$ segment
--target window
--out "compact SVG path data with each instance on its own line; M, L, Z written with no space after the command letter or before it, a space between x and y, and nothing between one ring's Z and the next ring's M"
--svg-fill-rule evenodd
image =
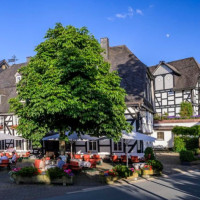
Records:
M169 91L168 94L168 96L173 96L174 94L174 92L173 91Z
M16 76L16 83L19 83L20 79L21 81L21 76Z
M92 151L96 151L97 149L97 142L95 141L89 141L89 150Z
M160 140L164 140L164 132L157 132L157 139Z
M121 142L114 143L114 151L122 151L122 142L120 141Z
M155 90L162 90L163 88L163 77L161 76L157 76L155 79Z
M0 126L4 127L3 126L4 124L4 117L2 116L0 116Z
M168 74L166 75L165 76L165 89L168 89L173 88L173 75L172 74Z
M23 140L16 140L16 150L24 150L24 147Z

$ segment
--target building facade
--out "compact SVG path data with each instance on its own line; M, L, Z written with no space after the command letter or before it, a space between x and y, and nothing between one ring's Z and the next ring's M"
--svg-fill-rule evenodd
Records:
M4 69L0 71L0 151L3 150L11 148L13 149L13 148L18 152L22 152L31 149L31 142L23 138L19 139L20 137L17 139L11 139L1 140L1 134L3 134L13 136L19 136L17 133L16 129L15 129L18 124L18 117L9 111L10 107L9 103L9 99L14 97L17 95L16 91L16 87L17 83L21 80L21 76L18 72L18 71L21 67L26 65L28 63L23 63L19 64L13 64L15 65L5 67Z
M155 89L154 93L155 97L155 103L156 113L161 116L163 115L167 115L171 118L180 116L180 108L182 102L191 102L193 109L193 115L199 115L200 97L200 82L199 78L200 74L200 65L193 57L184 59L170 62L166 63L167 62L162 61L157 65L150 67L150 72L154 75L155 79L154 84ZM158 139L154 142L154 147L161 148L173 148L173 141L174 137L172 131L171 131L174 126L192 126L198 124L198 119L194 120L177 120L179 119L174 120L154 121L154 132L150 135Z
M184 59L166 63L162 60L158 65L150 67L150 71L151 71L155 78L154 84L155 86L155 103L156 113L162 116L165 112L170 116L179 116L180 112L180 106L182 102L191 102L193 107L193 115L199 115L199 88L200 84L199 80L200 70L200 66L194 58L187 58Z

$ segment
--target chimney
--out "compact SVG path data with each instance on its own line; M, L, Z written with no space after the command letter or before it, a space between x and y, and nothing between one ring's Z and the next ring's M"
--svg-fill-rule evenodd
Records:
M160 65L165 64L165 61L160 61L159 63Z
M102 55L106 61L107 60L109 59L109 40L106 36L105 38L101 38L100 40L101 48L105 50L102 54Z
M32 57L30 56L28 57L26 57L26 62L29 63Z

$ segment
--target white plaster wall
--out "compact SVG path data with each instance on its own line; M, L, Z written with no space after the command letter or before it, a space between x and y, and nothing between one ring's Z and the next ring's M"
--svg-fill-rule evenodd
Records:
M172 70L168 67L165 65L161 65L161 67L160 65L154 73L154 75L157 75L164 74L172 72Z
M105 139L103 140L99 140L99 144L102 145L109 145L110 144L110 140L109 139Z
M160 146L161 146L165 148L172 148L173 146L173 135L171 131L155 131L155 129L152 135L151 133L151 136L157 138L157 132L164 132L164 140L157 140L153 143L153 147Z

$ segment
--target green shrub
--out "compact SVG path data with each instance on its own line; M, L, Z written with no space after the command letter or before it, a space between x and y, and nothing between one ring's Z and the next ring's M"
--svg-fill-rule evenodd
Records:
M117 172L119 176L124 178L125 176L125 178L131 176L133 173L127 166L123 165L115 165L117 166L113 167L113 171L116 171Z
M195 148L193 151L195 155L199 155L200 153L200 149L199 148Z
M180 160L184 162L190 162L195 160L195 158L193 152L188 150L182 150L180 153Z
M189 118L193 115L193 111L192 104L189 102L183 102L181 103L180 116L184 118L184 117L188 118L189 116Z
M152 148L151 147L147 147L144 152L144 156L146 159L153 160L155 159L155 156ZM151 155L150 157L149 159L149 155Z
M53 168L51 168L47 170L46 175L51 179L53 179L62 178L65 174L63 170L57 167Z
M38 172L37 168L31 166L29 167L24 167L20 169L20 170L15 173L17 175L19 175L25 177L30 177L34 176L38 174Z
M147 164L152 166L153 171L154 170L161 171L163 170L163 164L158 160L148 160Z
M194 150L199 147L197 146L199 145L198 142L199 142L197 137L189 138L189 137L185 139L185 145L187 150Z
M186 150L184 139L182 137L178 137L178 136L174 138L174 150L175 152L179 152L183 150Z

